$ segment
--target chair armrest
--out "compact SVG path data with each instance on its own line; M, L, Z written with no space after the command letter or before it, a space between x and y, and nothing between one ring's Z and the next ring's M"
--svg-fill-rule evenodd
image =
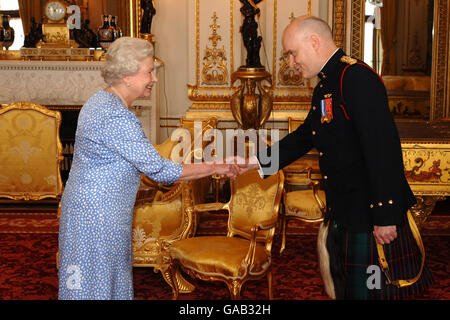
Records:
M254 225L251 230L251 236L249 248L245 258L244 261L247 268L253 264L255 256L256 250L256 235L258 230L266 230L276 226L278 221L278 217L277 217L270 219L266 220Z
M215 203L211 203L199 204L193 206L194 211L199 212L215 211L224 210L228 210L229 206L228 207L228 203L224 203L216 202Z
M278 217L270 219L261 222L256 225L257 229L254 231L256 232L259 230L266 230L276 226L278 221Z
M326 205L325 204L320 198L318 194L319 184L320 186L320 181L314 180L312 180L310 185L311 185L313 192L314 197L323 215L324 214L325 214L326 209Z

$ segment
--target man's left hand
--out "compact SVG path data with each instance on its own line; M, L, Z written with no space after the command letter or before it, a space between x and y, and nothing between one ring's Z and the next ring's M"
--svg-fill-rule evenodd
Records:
M397 226L394 225L390 226L374 226L374 235L379 244L388 244L397 238L397 232L396 227Z

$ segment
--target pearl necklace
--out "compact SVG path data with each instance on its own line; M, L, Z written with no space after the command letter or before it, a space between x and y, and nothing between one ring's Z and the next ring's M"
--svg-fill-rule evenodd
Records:
M121 94L119 93L117 89L116 89L112 86L108 87L121 99L124 105L128 108L128 106L125 100Z

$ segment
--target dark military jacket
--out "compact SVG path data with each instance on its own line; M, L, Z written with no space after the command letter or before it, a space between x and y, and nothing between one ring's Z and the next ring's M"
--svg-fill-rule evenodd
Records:
M311 108L303 124L296 130L265 151L272 155L275 145L279 148L279 162L276 169L281 169L307 153L314 147L319 151L319 165L323 179L327 205L327 215L337 223L354 232L365 232L373 230L373 226L400 225L404 223L406 212L416 201L404 175L404 168L399 134L389 108L386 89L379 75L363 62L345 56L340 48L329 60L318 75L320 81L314 89ZM322 105L331 101L332 119L328 122L322 120ZM273 174L261 160L261 153L258 157L265 176Z

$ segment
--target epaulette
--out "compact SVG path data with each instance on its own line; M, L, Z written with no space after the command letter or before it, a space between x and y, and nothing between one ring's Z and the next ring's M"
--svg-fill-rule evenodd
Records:
M349 56L343 56L340 60L341 62L346 63L350 65L356 64L357 62L357 60Z

